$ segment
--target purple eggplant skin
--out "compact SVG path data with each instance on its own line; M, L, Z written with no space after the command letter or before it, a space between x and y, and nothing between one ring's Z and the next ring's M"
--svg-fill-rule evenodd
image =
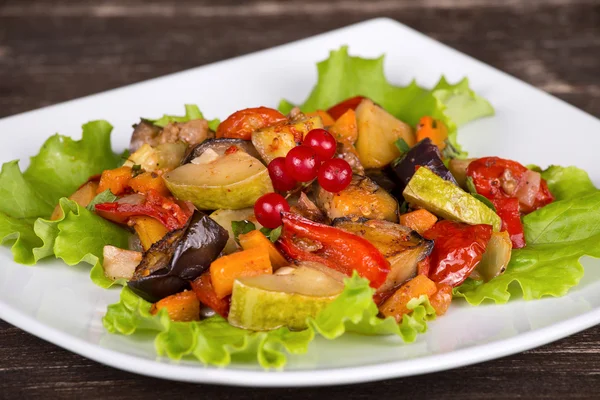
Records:
M444 164L438 147L432 143L428 137L419 142L403 155L390 164L390 170L393 172L397 186L393 193L402 193L408 183L411 179L418 167L422 166L426 167L445 180L452 182L458 186L458 184L453 176Z
M209 139L193 147L184 158L181 164L187 164L204 153L206 150L211 149L220 155L224 154L226 150L232 146L236 146L238 149L247 153L251 156L261 160L260 156L251 141L232 138L219 138L217 139Z
M213 261L219 257L227 242L229 236L228 232L207 215L199 211L195 211L186 227L169 233L162 239L145 252L141 263L136 269L133 277L128 283L129 288L141 297L150 302L155 302L163 298L181 291L189 286L189 282L207 271Z

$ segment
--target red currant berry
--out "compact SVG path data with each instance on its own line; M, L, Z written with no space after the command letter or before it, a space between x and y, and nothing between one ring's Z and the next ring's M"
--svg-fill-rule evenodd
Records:
M303 145L313 148L318 157L321 162L330 159L335 155L337 143L334 137L327 131L323 129L312 129L306 136L303 141Z
M281 213L289 211L290 207L284 197L276 193L267 193L259 198L255 203L254 208L255 217L260 224L265 227L271 229L279 227L282 223Z
M277 157L270 162L268 166L269 175L272 181L273 187L278 191L284 192L288 191L292 189L296 186L297 182L294 178L293 179L287 171L285 159L284 157Z
M286 170L292 178L300 182L307 182L313 179L317 176L318 168L317 156L315 152L312 148L303 145L295 147L288 152L285 160Z
M319 169L318 178L319 185L325 190L334 193L344 190L351 182L353 173L351 167L348 162L342 159L337 158L335 159L331 159L324 162Z

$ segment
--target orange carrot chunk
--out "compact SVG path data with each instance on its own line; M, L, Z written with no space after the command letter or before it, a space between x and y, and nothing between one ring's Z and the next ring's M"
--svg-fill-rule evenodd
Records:
M244 250L248 250L254 248L263 248L268 252L272 267L276 270L281 267L289 265L289 263L273 244L263 233L258 230L252 230L254 231L239 235L239 243Z
M164 298L153 305L150 311L153 315L158 313L162 308L166 309L170 319L174 321L192 321L200 319L200 303L197 298L195 293L192 291L185 291Z
M125 166L114 169L102 171L102 173L97 191L99 193L109 190L115 195L119 195L124 193L129 186L129 182L132 177L132 168Z
M424 209L421 209L404 214L400 216L400 224L408 227L421 234L430 229L436 223L438 219L435 215L428 211Z
M210 267L210 274L213 287L218 298L222 299L226 296L231 294L234 282L237 278L261 275L266 274L272 274L273 270L271 264L268 250L263 247L257 247L246 250L221 257L214 261Z
M407 306L410 301L423 295L431 296L436 293L437 289L436 284L424 275L418 275L404 284L389 298L379 307L380 312L386 317L391 317L395 318L397 322L401 321L404 314L410 313L411 311Z

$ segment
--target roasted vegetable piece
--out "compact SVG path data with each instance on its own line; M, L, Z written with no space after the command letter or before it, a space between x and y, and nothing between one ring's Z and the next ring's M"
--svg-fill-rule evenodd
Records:
M225 318L227 318L230 306L231 297L226 297L221 299L216 294L212 285L210 273L206 272L194 280L191 285L199 301L204 305L210 308L218 314Z
M513 248L517 249L525 247L526 244L523 225L521 219L521 214L519 210L519 202L517 198L502 198L501 197L491 200L495 207L498 214L502 221L502 230L508 232Z
M301 330L306 328L306 321L308 317L313 317L340 294L343 289L343 284L317 270L305 267L292 268L284 274L266 275L241 278L235 281L228 320L233 325L241 328L261 331L275 329L285 326L291 329Z
M267 164L277 157L285 157L289 151L302 141L304 136L313 129L323 128L323 123L320 117L315 116L299 118L284 124L279 124L258 130L253 133L251 138L253 144L263 160Z
M86 207L94 198L97 194L98 182L92 181L88 181L75 191L68 199L75 201L78 205L82 207ZM63 212L60 206L61 205L57 205L54 210L51 216L50 220L55 220L59 219L63 217Z
M420 209L401 215L400 218L400 224L410 228L420 234L422 234L433 226L437 221L437 217L428 211L424 209Z
M469 165L474 159L464 159L452 158L448 163L448 168L451 173L461 188L467 189L466 183L467 177L467 169Z
M546 183L538 172L529 170L525 167L517 162L496 157L484 157L476 160L470 163L467 169L467 176L471 177L478 193L491 200L499 198L515 197L519 199L520 211L524 213L529 213L552 202L553 198L547 187Z
M169 171L179 166L185 154L187 147L186 143L180 142L168 143L160 144L155 147L145 144L134 153L133 152L123 166L133 167L135 165L139 165L143 170L148 172L165 171Z
M182 291L184 292L174 294L160 300L153 305L150 311L153 315L158 313L162 309L166 309L170 319L173 321L177 321L182 322L200 320L200 303L197 298L195 293L192 291Z
M317 110L313 112L304 113L306 117L319 117L325 127L333 125L335 121L326 111L322 110Z
M350 276L354 269L363 277L369 279L371 286L378 289L385 281L390 270L390 264L376 247L367 240L363 238L340 229L317 223L291 213L282 213L283 228L282 234L277 243L279 249L289 258L299 261L312 261L322 263L328 267Z
M136 194L123 197L115 202L103 203L95 205L95 212L104 218L119 223L127 223L131 217L140 216L149 216L159 221L169 230L179 229L186 225L192 213L193 209L189 203L186 203L162 196L150 188L145 196L140 194Z
M143 120L138 124L134 126L134 130L130 141L129 150L132 154L135 152L145 144L153 143L156 137L161 133L162 129L149 122Z
M242 151L255 158L260 158L259 154L256 150L251 142L247 140L228 138L221 138L219 139L213 139L207 140L202 143L195 146L187 155L182 162L182 164L188 164L199 157L208 150L212 150L218 155L224 155L226 152L231 153L235 151Z
M130 179L128 183L129 187L134 191L138 193L145 193L152 189L162 196L167 197L171 195L171 194L166 186L164 181L160 175L154 172L143 172Z
M263 233L258 230L254 230L248 233L239 235L239 240L241 247L245 250L256 248L262 248L268 252L273 271L290 264L287 261L274 245Z
M384 170L378 169L373 169L365 170L363 174L360 174L366 176L376 183L380 187L389 193L393 193L396 191L397 185L391 177L394 174L390 174L388 167Z
M403 139L409 146L413 146L415 142L414 132L410 126L391 115L368 99L364 99L356 110L356 115L358 127L358 138L356 144L356 148L358 152L361 163L366 168L382 168L391 162L401 154L395 144L398 139Z
M212 150L205 152L192 163L183 165L168 173L164 177L168 188L178 199L192 202L200 210L231 209L238 209L253 206L256 200L262 195L273 191L272 184L266 167L257 159L244 152L238 151L228 154L219 155Z
M436 316L441 316L445 314L449 307L451 303L453 295L452 294L452 287L448 285L441 285L437 284L437 292L431 296L429 298L431 306L436 310Z
M238 278L254 276L273 273L273 269L271 264L268 250L264 247L257 247L220 257L211 264L210 269L211 281L218 298L223 298L231 294L234 282Z
M420 119L417 127L416 134L416 140L420 141L426 138L430 139L433 144L439 148L439 150L443 150L446 146L446 141L448 137L448 130L446 126L442 121L434 119L429 116L425 116Z
M401 284L417 275L418 263L430 254L433 247L433 242L425 239L407 227L386 221L376 220L354 220L345 218L334 220L334 226L348 232L362 237L366 239L377 248L390 264L390 270L384 283L378 288L377 292L385 292Z
M481 224L487 224L492 225L495 231L499 231L501 224L500 217L483 203L464 191L456 185L448 181L444 180L425 167L420 167L409 182L403 192L404 198L410 203L419 207L427 210L439 217L454 221L463 222L474 225Z
M329 128L329 132L333 135L336 140L346 142L351 144L355 143L358 137L358 129L356 115L354 110L349 109L335 121L335 123Z
M127 250L108 245L103 247L103 257L102 268L103 266L105 276L112 280L123 279L129 280L133 275L136 268L142 260L142 253L135 251Z
M225 246L228 238L227 231L202 212L196 211L193 215L186 227L168 233L163 239L156 243L146 252L132 279L128 282L128 286L144 299L153 302L180 291L189 285L189 281L194 279L207 270L212 262L218 257Z
M504 273L511 257L511 240L508 232L504 231L505 232L493 232L491 237L488 243L484 254L475 271L486 283L495 277Z
M277 110L266 107L257 107L240 110L231 115L218 126L216 133L216 138L236 138L246 140L250 140L252 133L257 130L280 123L286 122L287 118Z
M430 257L431 269L428 277L437 283L456 287L466 280L481 260L492 234L492 227L488 225L471 225L445 220L439 222L424 234L425 238L433 240L435 244Z
M325 214L322 210L318 208L314 202L308 198L308 197L304 192L300 192L300 194L297 201L291 206L290 211L303 217L316 222L320 223L329 224L330 222L329 218ZM288 201L292 200L293 199L288 199Z
M420 167L426 167L431 171L445 180L456 184L456 181L450 172L443 163L439 149L433 144L428 137L418 143L402 156L391 163L390 167L397 179L398 191L402 192L415 173Z
M333 106L327 110L328 113L334 120L338 120L344 114L349 110L355 110L361 103L366 98L363 96L356 96L345 100Z
M398 204L395 198L387 192L379 187L375 182L365 176L353 175L350 185L345 189L337 193L331 193L316 185L316 202L317 206L326 212L327 216L331 219L346 217L364 217L370 219L384 219L393 222L398 222Z
M100 180L97 190L98 194L103 192L109 190L115 195L120 195L124 193L129 186L129 182L132 177L132 168L125 166L123 166L115 169L103 171Z
M254 211L252 207L237 210L221 209L215 211L209 216L215 221L224 228L228 232L229 236L228 242L223 251L223 253L227 255L239 250L239 245L235 242L234 233L232 227L232 221L248 221L253 223L257 229L263 228L254 217Z
M390 297L379 307L380 312L386 317L391 317L395 318L397 322L401 322L403 315L407 314L411 312L407 305L413 299L418 298L423 295L432 296L437 290L436 284L425 276L423 275L419 275L404 284Z
M129 224L132 225L138 236L144 251L146 251L155 243L161 240L166 235L168 231L162 223L151 217L145 216L138 216L130 218Z

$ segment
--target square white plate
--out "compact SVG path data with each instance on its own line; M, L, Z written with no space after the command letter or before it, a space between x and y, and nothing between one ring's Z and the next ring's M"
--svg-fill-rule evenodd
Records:
M206 116L223 118L238 109L260 105L275 106L281 98L302 102L316 81L316 62L327 58L329 51L347 43L351 54L371 58L386 53L385 69L389 80L397 84L406 84L415 77L421 85L432 86L443 73L453 82L467 75L474 89L492 103L498 114L494 117L477 121L461 129L458 139L473 156L496 155L543 166L551 164L576 165L587 170L596 184L600 183L600 170L597 165L596 149L600 148L600 121L589 115L514 78L445 46L392 20L376 19L297 42L0 120L0 162L20 158L22 168L49 135L57 132L79 138L81 124L94 119L106 119L114 125L113 142L117 151L125 148L130 138L131 126L138 118L183 113L183 103L197 103ZM106 333L100 322L107 305L118 300L119 290L103 290L89 281L87 266L69 267L59 262L45 261L33 268L15 264L7 247L0 249L0 318L46 340L99 362L136 373L177 380L235 385L272 386L326 385L361 382L437 371L492 359L538 346L600 323L600 261L584 258L586 273L582 282L565 297L528 302L515 300L504 306L488 305L473 307L459 301L455 302L446 316L431 323L429 331L411 345L401 345L395 338L347 336L335 341L315 340L306 356L291 356L284 372L265 372L257 366L233 365L227 368L205 367L201 364L157 359L151 340L141 341Z

